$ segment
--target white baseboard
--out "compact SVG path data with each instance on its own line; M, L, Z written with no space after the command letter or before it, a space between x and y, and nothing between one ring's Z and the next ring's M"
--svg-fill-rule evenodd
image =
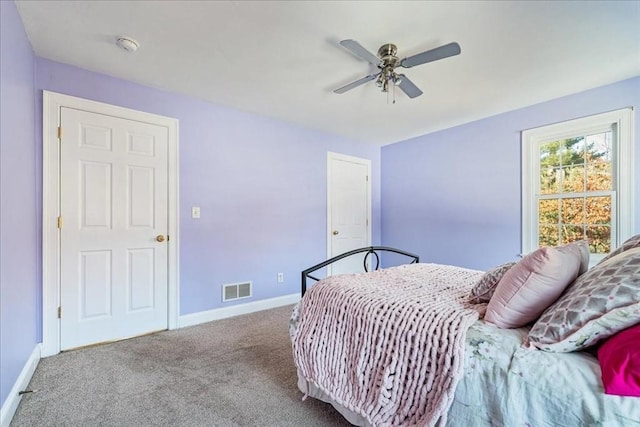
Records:
M33 375L41 357L41 344L38 343L29 357L0 410L0 427L9 427L11 421L17 409L21 399L19 392L26 389Z
M297 303L300 299L300 293L297 293L288 295L242 304L199 312L185 315L178 317L178 328L186 327L212 321L255 312Z

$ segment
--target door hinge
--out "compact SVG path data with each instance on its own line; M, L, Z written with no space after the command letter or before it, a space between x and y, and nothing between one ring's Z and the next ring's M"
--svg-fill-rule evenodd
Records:
M368 228L369 224L369 220L367 217L366 221L366 225Z
M63 224L63 220L62 216L59 216L57 219L57 227L60 229L62 229Z
M58 139L61 140L62 138L63 130L62 132L62 128L60 125L58 128Z
M366 182L370 181L369 180L369 178L367 174L366 176Z
M60 305L57 310L57 313L58 319L61 319L62 313L62 309Z
M170 241L170 237L168 234L166 239L168 243L169 239Z

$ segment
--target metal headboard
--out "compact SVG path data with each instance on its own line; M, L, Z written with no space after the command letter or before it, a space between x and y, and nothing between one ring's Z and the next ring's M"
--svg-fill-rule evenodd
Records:
M367 265L368 258L372 253L375 257L375 266L374 271L379 269L380 260L377 251L385 251L400 254L412 258L411 262L408 264L419 263L419 258L417 255L401 250L395 248L382 246L370 246L352 250L336 256L302 271L301 276L301 295L304 296L307 286L307 279L312 279L318 282L320 279L315 277L310 274L337 261L355 254L366 252L363 263L365 273L369 271Z

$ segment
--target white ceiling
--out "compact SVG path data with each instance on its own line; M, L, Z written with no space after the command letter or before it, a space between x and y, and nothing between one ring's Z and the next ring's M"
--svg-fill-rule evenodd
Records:
M580 91L640 75L640 2L632 1L314 1L16 1L18 9L36 54L42 57L165 90L193 96L224 105L375 144L387 144ZM401 59L455 40L463 49L460 55L403 71L425 94L412 100L397 89L395 105L371 82L338 96L331 91L376 70L338 45L339 40L353 38L375 54L382 43L396 43ZM142 44L136 53L127 53L113 44L117 35L129 35Z

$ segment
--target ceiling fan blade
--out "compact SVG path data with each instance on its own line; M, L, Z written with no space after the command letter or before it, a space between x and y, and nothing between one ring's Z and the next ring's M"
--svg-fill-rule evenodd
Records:
M400 82L397 86L410 98L414 98L423 94L423 92L410 80L403 74L399 74Z
M344 86L334 90L333 92L339 94L341 94L345 92L363 84L376 78L380 73L375 74L369 75L353 82Z
M438 60L457 55L461 53L461 49L458 43L453 42L434 49L429 50L406 58L401 61L400 65L405 68L409 68L426 63Z
M367 61L371 64L377 66L380 64L381 60L377 56L370 52L357 42L357 41L350 39L340 41L341 45L355 55Z

